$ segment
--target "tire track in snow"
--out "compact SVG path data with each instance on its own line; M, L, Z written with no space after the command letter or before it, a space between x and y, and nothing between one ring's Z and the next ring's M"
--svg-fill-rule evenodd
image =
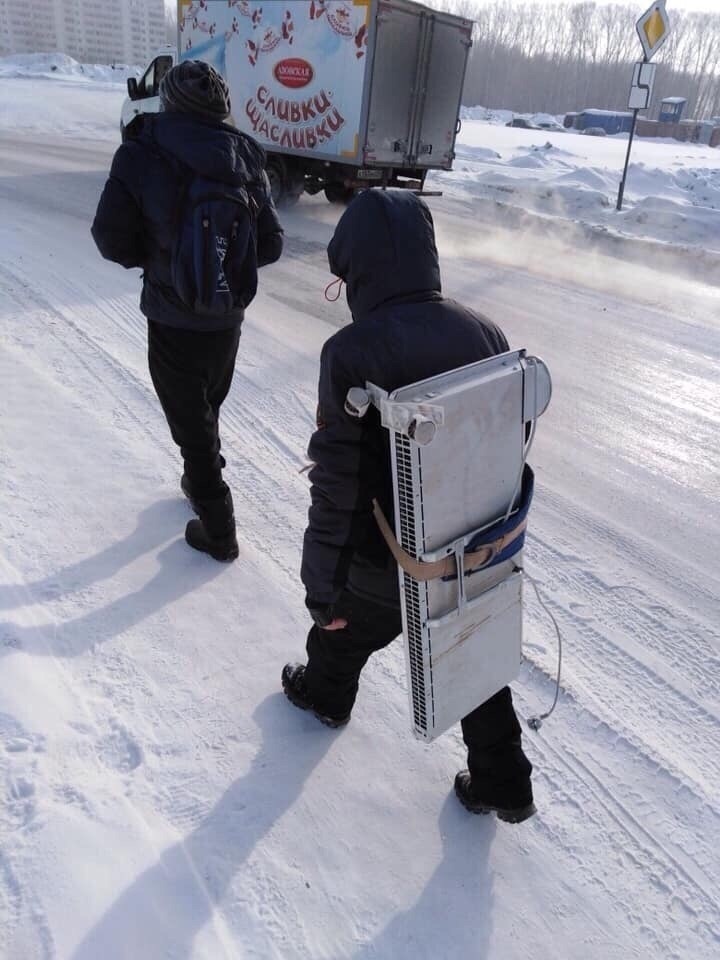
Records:
M678 916L689 922L700 946L720 944L720 912L717 896L717 863L713 848L700 844L718 835L720 817L709 805L687 791L684 784L656 764L636 745L607 726L588 706L565 693L558 708L572 719L568 726L576 736L556 747L551 734L531 740L533 752L542 756L537 768L538 779L550 782L548 809L541 808L538 825L550 837L551 843L564 850L576 867L579 882L599 885L611 899L623 904L639 935L649 942L641 956L683 959L700 954L688 943L685 925L678 923ZM675 803L677 792L686 797L687 820L663 825L669 832L663 837L646 815L658 807L646 799L648 782ZM608 872L598 868L585 845L578 847L572 832L572 821L579 820L617 855L617 871ZM625 796L638 803L638 813L633 812ZM660 928L648 926L645 911ZM576 743L590 746L581 752L574 747ZM703 826L698 839L698 824Z
M566 660L565 675L572 671L572 681L601 700L614 726L642 739L649 754L694 783L695 789L712 799L720 786L720 771L712 758L720 755L720 722L716 714L679 687L672 679L672 667L692 666L695 684L705 681L710 688L705 695L709 705L716 694L715 682L703 675L701 664L702 634L687 626L683 634L683 651L688 650L687 666L677 659L671 663L656 660L653 654L658 649L667 655L661 620L643 609L653 601L640 605L623 598L588 571L562 563L559 552L535 538L528 551L540 568L547 572L548 582L540 585L572 649ZM577 616L563 597L581 600L592 613L592 619ZM650 656L643 656L644 643L650 651ZM613 635L624 638L621 644Z
M716 606L720 579L716 570L697 564L694 559L686 555L679 556L661 543L646 540L635 531L628 535L624 528L610 523L597 516L584 504L582 512L574 501L543 483L534 512L532 537L539 530L553 531L543 536L543 543L568 543L567 556L573 561L579 561L577 544L582 543L588 546L599 546L597 557L616 563L620 558L624 569L637 574L647 571L662 585L665 597L672 597L673 607L682 612L683 617L691 617L699 610L713 610Z
M28 280L0 265L0 278L5 278L5 283L21 307L31 307L43 314L47 321L42 332L51 336L60 349L60 354L65 353L73 363L81 367L87 379L95 386L91 388L72 379L62 370L56 368L61 384L86 401L88 410L94 412L98 411L98 399L109 395L132 423L156 444L169 450L171 443L161 441L146 419L137 412L134 401L139 399L156 414L158 406L153 390L142 380L122 365L106 347L84 331L78 322L53 306L51 302L32 289ZM68 332L79 341L78 349L72 349L67 336ZM97 415L100 422L106 422L106 416L104 412ZM130 398L123 396L122 389L129 392Z
M299 547L305 512L288 492L288 480L298 490L306 484L297 474L297 462L292 464L293 449L280 437L277 424L292 437L300 432L286 411L298 412L296 393L283 388L273 392L260 390L240 372L236 377L239 385L233 388L221 411L221 434L228 449L233 451L227 475L235 497L239 537L275 561L286 576L297 579ZM76 320L57 309L44 297L32 290L27 280L0 266L0 272L21 306L30 306L57 320L46 325L61 349L70 349L66 331L71 331L81 345L70 353L98 389L84 387L65 376L63 381L77 393L81 389L91 410L97 410L97 397L109 393L129 420L180 466L179 453L169 436L160 438L152 425L156 421L165 427L158 401L151 386L119 361L108 347L86 332ZM262 514L273 531L272 541L257 533L253 519ZM141 416L134 401L139 398L152 413L150 420ZM256 455L260 449L269 454L269 468L264 470ZM123 336L136 342L135 325L130 324ZM257 413L249 416L241 408L253 404ZM250 396L234 397L235 390L241 394L247 388ZM307 423L296 417L307 435ZM287 480L276 478L278 472L287 474Z

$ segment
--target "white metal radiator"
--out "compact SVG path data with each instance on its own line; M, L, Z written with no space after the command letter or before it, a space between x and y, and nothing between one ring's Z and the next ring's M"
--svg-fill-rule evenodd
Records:
M551 390L550 376L543 361L516 350L394 391L389 395L368 383L362 392L380 411L383 425L389 429L395 496L395 535L401 546L414 558L428 563L454 555L461 569L465 550L475 534L512 514L519 499L520 481L537 417L548 407ZM510 559L452 579L419 580L399 569L406 658L413 730L422 739L432 740L486 700L517 676L521 660L522 626L522 592L521 553Z

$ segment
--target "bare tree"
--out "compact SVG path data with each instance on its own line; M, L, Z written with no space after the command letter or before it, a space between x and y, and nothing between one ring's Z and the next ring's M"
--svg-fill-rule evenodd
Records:
M635 27L639 6L628 3L603 3L596 0L581 0L540 5L532 0L511 7L503 0L428 0L434 7L455 12L475 21L474 44L469 63L464 102L521 111L555 113L589 107L626 109L633 63L642 57ZM673 32L657 58L659 67L656 88L658 97L672 95L687 97L690 112L700 117L720 113L720 13L671 13Z

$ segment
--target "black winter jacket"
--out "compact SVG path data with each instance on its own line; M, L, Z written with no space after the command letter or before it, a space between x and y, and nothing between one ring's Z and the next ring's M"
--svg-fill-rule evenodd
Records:
M101 196L91 233L103 257L129 268L140 267L145 271L140 309L151 320L171 326L194 330L217 330L239 325L244 317L241 309L220 318L199 317L182 304L173 289L170 273L171 252L174 240L177 202L183 188L183 169L189 168L207 178L230 184L257 183L261 202L257 222L257 259L259 267L276 261L281 254L283 233L271 198L269 186L264 170L265 153L254 140L229 125L181 113L162 113L146 117L138 138L124 143L115 153L109 178ZM178 167L171 158L179 160L182 166Z
M305 533L301 576L311 605L333 604L345 587L357 595L392 604L398 603L398 570L372 516L372 499L377 498L388 519L393 516L392 479L388 432L381 425L378 411L372 408L361 421L343 412L347 389L370 381L388 391L506 351L509 345L500 329L487 319L442 296L439 266L431 215L426 205L410 192L369 190L355 198L342 216L328 250L331 271L346 281L348 303L355 321L326 341L321 357L317 430L309 444L309 456L314 462L308 527Z

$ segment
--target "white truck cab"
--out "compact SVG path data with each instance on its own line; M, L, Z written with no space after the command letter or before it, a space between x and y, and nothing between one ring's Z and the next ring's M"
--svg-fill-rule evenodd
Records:
M162 79L165 75L174 65L178 58L177 48L171 45L167 45L158 49L154 57L140 80L132 77L127 80L128 96L123 103L120 128L122 139L126 138L126 132L131 123L140 115L160 112L159 86Z

